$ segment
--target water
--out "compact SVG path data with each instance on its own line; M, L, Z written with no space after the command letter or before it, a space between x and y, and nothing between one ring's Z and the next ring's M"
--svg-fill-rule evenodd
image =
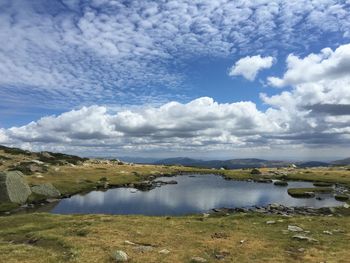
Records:
M138 191L133 188L120 188L110 189L106 191L94 191L84 195L76 195L66 199L61 200L51 211L52 213L65 214L74 214L78 213L89 214L131 214L154 215L181 215L205 212L215 208L228 207L226 208L243 207L247 207L256 205L263 206L273 203L278 203L287 206L307 206L316 208L342 205L342 203L334 199L332 194L317 195L322 197L322 201L315 198L304 199L294 198L288 195L287 190L290 187L313 187L312 183L308 182L289 182L288 187L284 187L276 186L271 183L261 183L242 181L226 180L220 176L210 175L184 175L169 178L165 178L167 177L156 179L164 181L174 180L179 183L175 185L171 184L161 186L146 192Z

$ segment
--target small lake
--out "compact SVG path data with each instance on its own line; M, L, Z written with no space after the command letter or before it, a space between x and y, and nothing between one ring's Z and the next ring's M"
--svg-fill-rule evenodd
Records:
M182 215L206 212L214 208L220 208L224 207L229 208L259 206L264 206L273 203L278 203L287 206L305 206L317 208L324 207L339 206L344 203L335 200L332 194L328 194L316 195L323 200L318 200L315 198L294 198L288 195L287 189L297 187L313 187L313 184L309 182L289 182L288 187L275 186L273 183L261 183L244 181L226 180L223 177L214 175L180 175L182 176L156 178L156 181L171 181L175 180L179 184L169 184L158 187L149 191L139 191L133 188L120 188L110 189L106 191L93 191L84 195L76 195L66 199L62 199L51 211L52 213L63 214L131 214L154 215Z

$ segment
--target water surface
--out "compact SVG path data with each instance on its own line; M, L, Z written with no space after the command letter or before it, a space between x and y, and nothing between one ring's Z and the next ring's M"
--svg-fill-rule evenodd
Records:
M313 184L309 182L289 182L288 187L284 187L276 186L271 183L261 183L242 181L226 180L220 176L212 175L181 175L181 176L158 178L157 180L165 181L174 180L178 182L178 184L165 185L146 192L139 191L133 188L120 188L110 189L106 191L94 191L84 195L76 195L66 199L61 200L51 211L52 213L65 214L74 214L78 213L91 214L101 213L106 214L132 214L155 215L181 215L206 212L214 208L219 208L223 207L232 208L238 207L263 206L273 203L278 203L287 206L305 206L317 208L331 206L339 206L344 203L335 200L332 194L328 194L316 195L323 198L319 201L315 198L294 198L288 195L287 189L295 187L313 187Z

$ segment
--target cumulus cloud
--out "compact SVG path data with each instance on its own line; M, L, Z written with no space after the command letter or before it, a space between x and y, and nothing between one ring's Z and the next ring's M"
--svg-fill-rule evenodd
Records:
M321 82L334 80L349 76L350 70L350 44L340 46L334 50L327 48L322 49L319 54L311 54L303 58L297 56L292 54L288 56L286 61L287 65L287 70L282 78L274 77L269 77L268 80L271 86L280 87L291 85L296 85L306 83Z
M125 110L114 114L108 113L106 108L98 106L85 107L55 116L45 117L37 121L21 127L14 127L5 131L7 136L14 142L23 142L37 144L45 143L83 145L93 144L106 145L106 147L130 147L135 148L148 146L153 147L165 148L171 145L178 147L198 147L212 145L230 144L243 145L249 143L249 136L256 137L256 134L267 134L279 129L278 125L270 122L265 115L257 110L255 104L250 102L240 102L228 104L219 104L209 97L204 97L192 101L186 104L175 102L166 103L160 107L151 107L136 111Z
M230 77L231 76L237 76L241 75L248 80L253 81L256 77L259 71L270 68L273 64L274 60L274 58L270 56L264 57L259 56L261 55L257 55L255 56L249 56L242 58L235 63L231 68L229 72Z

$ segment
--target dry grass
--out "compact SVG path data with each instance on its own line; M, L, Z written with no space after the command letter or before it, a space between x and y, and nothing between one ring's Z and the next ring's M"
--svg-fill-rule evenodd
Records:
M262 216L257 214L237 215L209 218L204 219L200 216L172 217L118 216L96 215L74 215L69 216L42 214L29 214L0 218L0 244L1 262L112 262L111 256L112 252L119 249L127 252L133 262L189 262L193 256L199 256L205 258L210 262L217 262L216 255L222 254L226 256L220 262L347 262L350 255L348 250L350 222L349 217L300 217L286 218L275 216ZM310 236L318 240L318 243L299 241L292 238L295 233L289 232L284 233L289 224L297 225L307 230L311 230ZM125 239L140 244L153 246L153 251L143 252L135 250L135 246L125 244ZM284 220L273 225L267 225L266 220ZM172 251L167 255L163 255L158 252L164 248ZM333 235L324 235L323 230L333 231Z

